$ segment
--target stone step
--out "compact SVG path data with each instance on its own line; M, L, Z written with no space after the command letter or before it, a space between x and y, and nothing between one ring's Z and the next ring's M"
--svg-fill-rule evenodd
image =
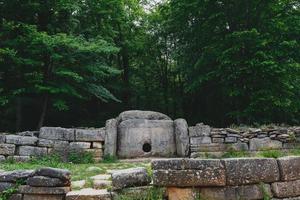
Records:
M112 193L105 189L101 190L98 190L90 188L85 188L87 189L84 189L76 191L72 191L66 194L66 200L112 200L113 198L113 193Z
M112 181L108 180L100 180L96 179L94 180L93 181L93 188L96 189L106 189L112 186Z

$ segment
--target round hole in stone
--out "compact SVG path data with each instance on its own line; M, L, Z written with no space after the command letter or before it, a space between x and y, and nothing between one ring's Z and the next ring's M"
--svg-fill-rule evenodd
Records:
M152 144L146 143L143 145L143 151L147 153L151 151L152 148L151 145Z

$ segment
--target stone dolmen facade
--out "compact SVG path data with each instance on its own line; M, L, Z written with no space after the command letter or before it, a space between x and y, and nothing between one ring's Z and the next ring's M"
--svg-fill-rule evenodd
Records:
M70 185L70 172L66 170L50 168L42 168L34 171L32 170L24 170L5 172L0 172L0 194L8 189L15 188L14 195L13 193L9 200L65 200L66 194L71 190Z
M262 158L250 158L218 159L173 159L157 160L152 162L153 174L153 181L154 185L167 188L168 200L193 200L197 199L206 200L242 200L279 199L286 199L291 198L295 199L300 199L300 157L283 157L278 159Z

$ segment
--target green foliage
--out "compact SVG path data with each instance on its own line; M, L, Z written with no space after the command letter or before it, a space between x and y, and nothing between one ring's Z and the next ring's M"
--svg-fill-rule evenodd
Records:
M69 152L68 157L68 161L75 164L84 164L95 163L94 157L94 153L92 152L87 152L83 151L81 152L75 151L77 152L73 151L75 152Z
M115 163L119 160L118 159L116 156L106 155L103 157L103 161L101 162L106 163Z
M117 200L163 200L164 198L164 189L155 187L152 187L145 191L143 191L139 194L133 193L135 194L127 194L119 195L117 196Z
M225 152L222 156L222 158L233 158L244 157L248 157L250 156L249 152L245 151L239 151L232 150Z

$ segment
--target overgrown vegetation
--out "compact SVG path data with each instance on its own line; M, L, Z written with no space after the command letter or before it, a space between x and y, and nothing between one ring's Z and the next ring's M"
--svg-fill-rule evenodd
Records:
M2 0L0 7L0 129L6 131L35 129L43 125L54 126L103 126L105 120L128 108L162 111L172 117L185 117L191 123L202 122L216 126L224 126L232 124L276 123L299 124L299 85L300 47L299 43L300 27L300 6L298 0L253 1L241 0L234 1L194 0L187 1L177 0L162 1L146 0L66 0L32 1Z
M6 190L0 193L0 200L9 200L13 194L17 192L20 185L24 184L24 181L22 180L17 180L16 184L13 187Z
M141 191L138 195L138 193L129 194L131 193L129 191L127 195L126 193L126 189L125 191L125 194L122 194L117 196L117 200L164 200L164 194L165 192L163 188L153 187L149 187L151 188Z

